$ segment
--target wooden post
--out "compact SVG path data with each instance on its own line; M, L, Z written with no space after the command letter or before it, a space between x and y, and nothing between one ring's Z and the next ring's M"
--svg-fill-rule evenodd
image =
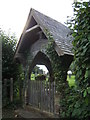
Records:
M13 102L13 78L11 78L10 81L10 101Z
M22 86L23 88L22 84L22 80L19 79L18 81L19 83L19 94L20 100L22 103Z
M46 82L46 92L45 90L46 94L46 100L47 98L46 107L47 112L49 110L48 107L49 102L48 89L48 82Z
M7 79L4 79L4 88L3 88L5 100L5 106L6 104L7 100L6 102L7 94ZM3 100L4 100L4 99L3 98Z
M31 93L30 97L31 105L33 103L32 98L33 97L32 92L32 80L30 85L31 87Z
M38 108L38 81L36 81L36 89L37 95L36 96L37 106Z
M41 110L43 110L42 106L43 102L43 98L42 100L43 96L43 82L41 80Z
M28 79L28 105L30 103L31 95L31 79L32 78Z
M52 89L54 90L52 92L53 96L53 100L52 98L53 101L52 102L53 106L52 104L53 108L53 111L52 111L55 115L55 80L53 83Z
M26 82L25 84L26 80L25 82L26 78L25 69L24 67L24 75L23 88L23 108L25 104L25 86Z
M27 75L26 66L22 67L24 68L24 75L23 88L23 107L25 107L26 103L26 87Z
M51 84L49 80L49 112L51 112Z

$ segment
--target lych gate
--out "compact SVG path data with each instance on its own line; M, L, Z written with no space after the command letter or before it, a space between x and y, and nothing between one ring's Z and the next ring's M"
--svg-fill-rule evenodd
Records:
M49 58L42 52L38 51L38 52L34 58L29 68L29 79L28 94L28 99L27 99L29 104L30 104L35 107L40 108L40 109L45 111L45 110L49 112L54 112L54 100L55 88L55 84L53 80L53 77L51 64ZM31 73L33 69L36 64L45 65L47 68L49 72L49 77L50 75L49 81L40 81L36 80L34 81L30 80Z
M67 27L60 23L52 19L33 9L32 8L28 17L27 21L22 34L18 43L15 55L15 59L19 62L22 63L25 73L25 81L23 87L24 102L28 104L31 104L42 109L42 108L47 111L49 108L49 112L54 112L54 99L55 87L53 72L50 58L49 57L46 53L46 47L48 44L48 37L45 31L48 30L51 35L53 36L54 42L54 48L58 55L59 56L68 56L68 59L67 64L69 64L69 66L73 59L72 46L72 36L70 35L70 31ZM44 82L32 81L30 79L31 73L36 64L45 65L47 68L49 72L50 77L49 81L49 85L46 83L45 85Z

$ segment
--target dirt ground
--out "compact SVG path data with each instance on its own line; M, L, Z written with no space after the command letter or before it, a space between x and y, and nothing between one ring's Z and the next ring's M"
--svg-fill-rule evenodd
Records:
M21 108L19 108L15 110L12 108L4 108L3 111L3 116L2 114L3 118L55 118L59 116L55 116L49 113L42 112L29 106L29 108L27 105L27 107L23 109Z
M3 108L2 113L2 118L14 118L19 117L17 118L22 118L22 117L16 114L15 115L15 110L12 108Z
M17 107L16 108L10 105L8 107L4 107L2 111L2 117L5 118L58 118L59 113L58 115L59 112L59 97L61 97L57 94L55 97L55 111L57 114L57 115L53 115L49 113L43 112L39 110L34 108L31 106L26 106L23 110L23 108L17 105Z

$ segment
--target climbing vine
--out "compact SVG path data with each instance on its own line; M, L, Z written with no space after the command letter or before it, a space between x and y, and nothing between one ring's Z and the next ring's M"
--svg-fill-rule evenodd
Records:
M88 2L77 2L73 4L74 10L74 18L69 21L70 27L71 28L73 32L72 34L74 38L73 44L74 58L74 66L75 76L76 86L70 89L66 81L66 76L68 68L70 64L68 66L65 62L65 58L67 58L67 56L58 56L58 55L55 50L55 43L53 39L53 36L46 30L47 35L48 37L49 43L46 49L46 52L50 58L52 65L54 76L57 86L57 88L60 93L60 117L65 118L70 117L68 118L73 118L83 119L87 120L90 115L90 76L90 3ZM63 63L64 61L64 65Z
M70 104L68 101L68 108L70 107L71 111L72 109L71 116L77 117L81 119L82 118L88 119L88 116L90 116L90 2L77 2L73 4L74 12L74 17L71 19L70 19L68 23L70 28L73 32L72 34L74 38L73 44L74 58L74 66L75 76L76 86L77 86L73 92L72 99L69 98ZM69 109L68 110L69 112Z
M68 87L69 87L67 81L67 72L70 64L72 60L72 56L71 59L67 64L67 59L70 59L70 56L66 55L62 56L59 56L55 50L55 43L53 39L53 36L48 32L50 31L45 30L47 31L45 31L48 37L48 41L49 41L47 46L46 48L46 52L49 57L50 58L53 70L53 73L56 84L56 88L60 94L60 115L63 115L60 117L64 117L63 113L65 113L66 108L65 104L66 102L66 98L65 100L66 96Z

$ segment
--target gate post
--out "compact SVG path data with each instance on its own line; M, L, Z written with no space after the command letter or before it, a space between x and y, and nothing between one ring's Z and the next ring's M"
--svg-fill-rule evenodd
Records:
M24 71L24 75L23 88L23 101L22 99L23 103L23 108L27 103L27 87L28 83L27 80L28 82L27 77L27 67L29 66L23 66Z
M11 78L10 81L10 102L13 102L13 78Z
M24 108L25 102L25 88L26 76L25 72L26 73L25 71L25 67L23 67L24 76L23 87L23 94L22 98L23 106Z
M55 80L53 83L53 95L54 93L53 98L54 96L53 101L53 112L55 116Z
M7 98L7 79L4 79L4 88L3 89L4 93L4 97ZM3 100L5 105L7 104L7 100L5 98L5 102L3 98Z

